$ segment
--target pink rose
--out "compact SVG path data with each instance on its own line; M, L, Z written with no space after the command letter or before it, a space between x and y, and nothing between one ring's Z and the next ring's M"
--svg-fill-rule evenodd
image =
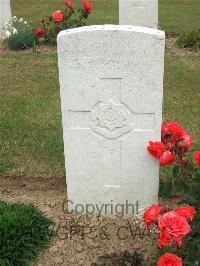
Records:
M59 22L63 20L64 18L64 13L62 11L58 10L56 10L52 15L53 20L57 22Z

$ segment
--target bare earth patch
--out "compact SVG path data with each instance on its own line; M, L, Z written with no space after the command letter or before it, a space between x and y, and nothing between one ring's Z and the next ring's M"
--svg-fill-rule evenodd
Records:
M57 232L57 236L53 239L51 247L42 255L34 266L45 266L62 265L66 266L81 265L88 266L97 261L98 257L102 255L122 252L126 250L132 253L136 252L143 253L145 261L145 265L149 262L153 262L155 254L155 243L148 234L148 232L138 219L131 219L118 217L114 218L101 216L99 217L92 215L88 217L68 213L66 207L66 191L62 181L50 185L40 182L34 183L30 181L20 181L20 178L1 178L0 198L10 202L15 202L19 201L27 203L33 203L43 212L55 222L54 230Z
M188 48L181 48L176 44L177 38L175 37L170 37L166 38L166 50L170 52L170 53L174 53L174 54L182 56L189 55L199 56L200 54L200 50L196 51Z

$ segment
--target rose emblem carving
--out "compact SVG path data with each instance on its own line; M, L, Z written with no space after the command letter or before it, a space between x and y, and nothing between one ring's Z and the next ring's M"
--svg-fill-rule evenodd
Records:
M91 113L91 121L90 125L91 127L95 132L100 134L108 138L116 138L130 131L132 128L131 124L128 122L128 118L131 112L131 110L124 104L116 104L112 102L99 102L92 108Z

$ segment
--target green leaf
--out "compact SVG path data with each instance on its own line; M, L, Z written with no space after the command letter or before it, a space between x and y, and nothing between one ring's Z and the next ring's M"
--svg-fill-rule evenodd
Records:
M176 165L173 169L173 176L176 177L178 176L179 172L179 165Z
M192 176L193 179L200 179L200 172L197 170L196 172L195 170Z
M192 204L196 205L198 201L194 192L192 188L192 186L191 188L190 186L186 188L184 193L184 197L186 201L186 203L191 204Z
M186 186L186 185L183 180L177 179L176 181L175 179L175 184L177 192L180 192L184 190Z
M172 184L168 182L166 183L160 183L160 195L166 197L170 197L172 192Z

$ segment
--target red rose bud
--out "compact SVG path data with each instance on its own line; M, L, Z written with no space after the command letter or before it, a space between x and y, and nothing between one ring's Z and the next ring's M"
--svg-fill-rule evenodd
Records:
M162 212L163 214L166 210L166 207L162 206L160 206L157 204L152 204L148 209L147 207L147 211L146 209L143 215L143 219L146 224L147 227L149 227Z
M41 37L45 35L46 31L40 28L38 28L35 30L35 34L39 37Z
M83 6L88 12L89 13L91 13L93 9L92 5L89 1L85 0L82 0Z
M71 9L73 9L73 4L71 0L66 0L65 3L65 5Z
M175 153L170 151L171 150L167 150L163 152L160 158L160 164L161 166L166 165L168 165L172 163L176 159L176 155Z
M196 152L195 150L194 156L194 160L197 165L200 165L200 147Z
M44 23L45 19L45 18L42 17L38 20L43 23Z
M183 265L182 260L183 259L179 257L174 254L168 253L166 253L160 257L157 263L157 266L181 266Z
M158 158L159 160L161 156L165 150L165 145L162 143L158 141L154 141L154 142L150 141L149 144L149 146L147 148L148 151L152 156Z
M56 10L52 15L53 20L57 22L61 22L64 18L64 13L62 11L58 10Z
M173 210L175 212L179 215L185 218L189 221L193 219L193 215L194 216L196 212L194 208L193 207L188 205L189 206L182 206L178 207Z

